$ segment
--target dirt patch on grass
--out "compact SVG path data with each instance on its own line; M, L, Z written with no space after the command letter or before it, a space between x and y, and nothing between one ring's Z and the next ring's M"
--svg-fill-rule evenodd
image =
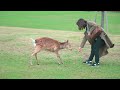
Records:
M74 53L77 52L79 46L82 40L83 35L84 34L80 32L64 31L52 30L36 29L27 28L11 27L0 27L0 33L2 40L0 40L0 51L10 52L14 53L23 54L31 54L32 50L33 50L33 46L31 41L30 38L34 38L34 39L38 37L50 37L55 39L61 41L69 40L71 43L73 49L75 50ZM120 41L120 35L110 35L110 37L115 44L115 47L110 50L109 51L110 54L107 55L109 58L114 56L114 58L116 58L120 59L120 44L119 39ZM90 44L87 42L85 46L85 48L84 48L82 53L80 53L83 59L84 58L85 58L89 56L90 50ZM79 53L75 54L78 55L79 55Z

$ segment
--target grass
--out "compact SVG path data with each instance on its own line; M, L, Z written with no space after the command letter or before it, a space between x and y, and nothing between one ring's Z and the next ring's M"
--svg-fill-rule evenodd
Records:
M84 46L83 52L79 53L78 50L77 50L82 39L83 35L83 31L79 32L79 31L76 25L76 21L80 18L84 18L87 20L94 20L96 12L94 11L41 11L0 11L0 65L0 79L120 79L120 40L120 29L119 31L120 25L120 13L118 12L109 12L107 13L108 19L108 26L109 32L108 34L111 39L115 44L115 48L109 49L109 54L101 58L100 63L101 65L98 67L91 67L87 65L82 63L89 55L90 51L90 47L89 43L86 43L85 48ZM58 65L56 60L57 58L54 53L43 51L38 54L38 58L40 65L36 65L36 61L34 57L33 58L32 57L34 66L30 66L28 62L33 49L33 47L30 38L45 37L47 36L53 38L62 42L62 41L69 40L72 46L73 50L74 51L65 50L61 50L60 53L61 57L64 62L64 64L62 65ZM101 15L100 11L99 13L98 11L97 20L97 22L100 26Z
M120 48L120 41L119 43L120 36L118 35L113 35L109 34L109 35L116 45L115 47L109 50L109 54L106 56L101 58L100 64L102 64L98 67L91 67L87 65L82 63L83 60L88 57L90 50L90 45L87 43L81 54L77 51L79 44L82 39L83 35L83 33L70 31L65 31L47 30L41 29L25 28L9 27L5 27L1 26L0 29L0 78L3 79L120 79L120 56L120 52L119 54ZM36 61L34 57L32 58L33 60L33 66L30 66L28 62L29 62L29 58L32 52L33 48L30 38L42 37L44 36L48 36L55 39L60 41L64 41L68 39L70 41L73 48L73 51L65 50L61 50L60 53L61 57L64 62L64 64L62 65L58 65L56 60L57 58L54 53L43 51L38 54L38 58L40 65L36 65Z
M31 28L46 29L60 30L69 31L74 31L78 32L77 25L76 27L76 22L79 18L83 18L87 20L92 20L92 22L95 18L96 12L94 11L0 11L0 26L4 26L19 27ZM120 22L120 13L118 12L109 12L107 13L108 19L108 25L109 33L116 34L120 35L120 29L119 31L120 25L119 26ZM102 13L98 12L97 17L97 22L100 26L101 18L101 14ZM106 29L106 24L105 26L105 31Z

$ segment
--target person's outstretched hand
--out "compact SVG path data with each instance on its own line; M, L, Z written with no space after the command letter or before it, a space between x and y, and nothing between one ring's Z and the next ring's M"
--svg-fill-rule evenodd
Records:
M82 50L81 46L80 48L79 46L78 51L81 52Z

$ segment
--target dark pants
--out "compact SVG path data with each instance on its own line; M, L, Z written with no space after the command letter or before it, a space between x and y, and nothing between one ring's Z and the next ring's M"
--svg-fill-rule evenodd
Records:
M91 52L90 56L88 60L91 61L92 61L94 56L95 56L95 63L99 63L99 50L104 44L105 46L105 43L101 38L100 36L96 38L93 42L91 46Z

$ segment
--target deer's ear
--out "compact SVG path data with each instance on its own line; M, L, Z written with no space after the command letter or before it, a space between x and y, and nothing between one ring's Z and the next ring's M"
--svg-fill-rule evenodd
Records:
M69 40L65 41L68 42L69 42Z

